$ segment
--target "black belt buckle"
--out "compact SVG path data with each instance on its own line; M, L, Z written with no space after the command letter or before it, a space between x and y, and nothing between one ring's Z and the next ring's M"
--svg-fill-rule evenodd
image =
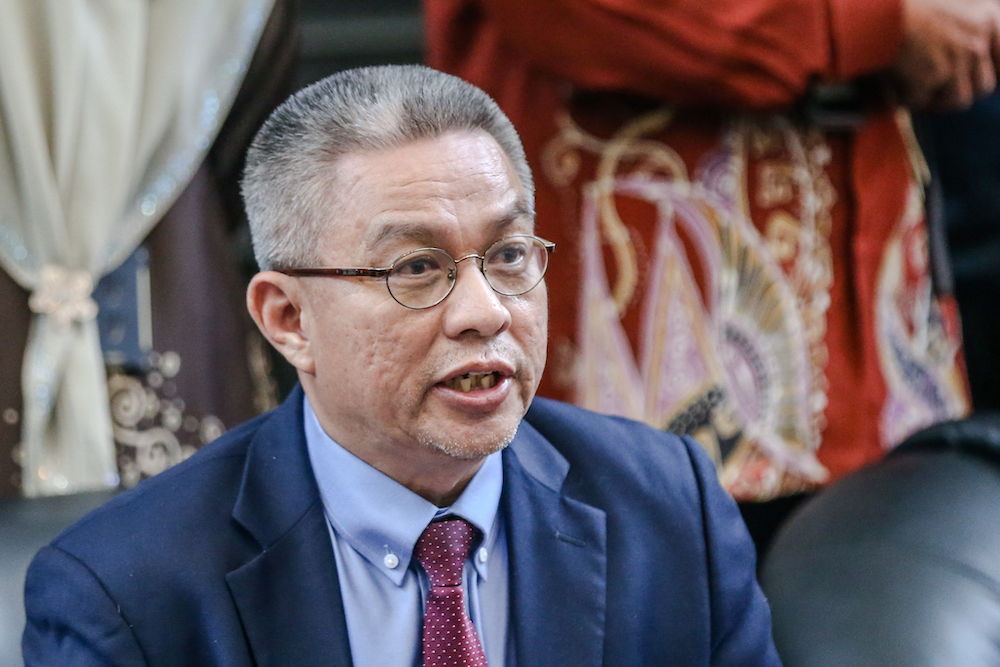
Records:
M800 115L805 124L827 131L853 131L864 123L871 108L871 98L863 86L856 82L839 84L818 84L810 87L800 106Z

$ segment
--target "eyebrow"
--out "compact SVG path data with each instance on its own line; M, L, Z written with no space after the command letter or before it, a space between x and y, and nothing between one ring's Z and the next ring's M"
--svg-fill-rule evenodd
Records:
M368 236L365 245L369 250L373 250L384 244L395 241L408 241L425 246L432 245L437 234L433 227L419 223L405 222L389 222L376 226ZM525 218L532 219L532 213L525 199L519 197L506 212L492 222L492 235L497 236L519 220Z

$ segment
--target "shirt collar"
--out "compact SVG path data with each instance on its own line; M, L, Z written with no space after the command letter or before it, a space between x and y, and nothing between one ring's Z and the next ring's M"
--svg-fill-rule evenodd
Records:
M411 560L414 546L425 528L437 516L456 515L472 523L484 537L481 544L491 550L497 535L497 513L503 482L501 452L490 454L451 508L439 508L357 457L328 436L320 424L307 397L304 397L304 420L307 448L326 514L339 539L343 539L369 562L397 585L401 584ZM473 562L480 576L486 578L487 568L480 558L474 558ZM394 560L385 558L390 554L396 557L398 564L394 568L388 566Z

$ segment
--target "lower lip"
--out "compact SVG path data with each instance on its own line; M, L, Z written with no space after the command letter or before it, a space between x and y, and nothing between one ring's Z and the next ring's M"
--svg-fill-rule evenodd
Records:
M436 396L447 404L460 410L473 412L488 413L497 409L503 404L511 390L512 381L510 377L505 377L490 389L480 389L468 392L463 392L449 388L442 384L435 385L434 392Z

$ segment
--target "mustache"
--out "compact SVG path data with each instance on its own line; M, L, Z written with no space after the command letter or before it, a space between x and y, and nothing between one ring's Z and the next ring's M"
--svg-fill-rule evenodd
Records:
M526 366L525 352L518 346L507 341L495 339L471 341L458 347L452 347L433 363L434 369L426 372L425 383L435 383L450 369L471 363L501 360L511 366L514 370L514 377L520 377Z

